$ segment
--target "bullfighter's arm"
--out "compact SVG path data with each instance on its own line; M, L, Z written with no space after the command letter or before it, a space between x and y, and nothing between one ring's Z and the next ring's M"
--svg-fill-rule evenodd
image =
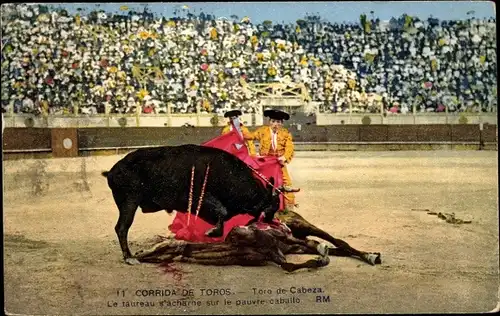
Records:
M247 139L246 138L246 143L248 147L249 151L249 153L251 156L255 156L256 154L255 146L254 145L253 140ZM244 136L246 132L248 134L250 133L247 127L243 126L242 127L242 132Z
M286 163L290 163L294 155L294 146L292 136L289 132L287 132L285 138L285 151L284 156L286 160Z
M260 128L255 131L256 132L251 132L247 129L242 129L242 132L245 140L255 140L260 141L262 137L261 128Z

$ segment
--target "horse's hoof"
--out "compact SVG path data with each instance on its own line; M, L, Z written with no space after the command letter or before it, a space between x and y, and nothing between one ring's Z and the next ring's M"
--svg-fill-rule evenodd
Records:
M206 232L206 236L211 237L220 237L222 236L222 232L216 228L212 228L210 229Z
M127 264L132 265L136 265L140 264L140 261L135 258L126 258L125 261Z
M329 246L325 243L321 243L317 245L317 249L318 253L322 256L328 256L328 252Z
M323 257L318 257L316 260L318 264L318 267L323 267L329 264L330 262L330 257L328 256L321 256Z
M381 264L381 254L379 253L369 253L366 258L369 264L370 263L372 265Z

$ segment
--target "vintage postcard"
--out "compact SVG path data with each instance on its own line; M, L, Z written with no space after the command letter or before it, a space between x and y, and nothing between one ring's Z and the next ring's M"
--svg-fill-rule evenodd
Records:
M1 5L2 49L2 135L4 310L7 315L291 314L458 313L499 311L499 253L496 16L493 2L342 2L194 3L13 3Z

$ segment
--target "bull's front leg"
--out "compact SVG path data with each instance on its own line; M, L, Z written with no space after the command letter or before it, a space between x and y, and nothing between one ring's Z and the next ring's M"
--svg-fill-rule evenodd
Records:
M271 224L274 218L276 211L274 210L266 210L264 213L264 222L270 224Z
M275 215L279 208L279 197L274 197L275 199L275 201L269 206L265 209L263 210L264 216L264 222L269 224L272 223L273 220ZM259 217L258 215L257 219Z
M224 232L224 224L226 219L228 215L228 212L225 206L216 198L212 194L207 192L206 197L203 203L203 207L209 212L214 212L217 218L217 222L214 228L209 229L205 234L210 237L219 237L223 236Z
M219 237L223 236L224 230L224 219L222 219L226 216L220 216L217 223L215 227L210 229L206 232L206 235L210 237Z

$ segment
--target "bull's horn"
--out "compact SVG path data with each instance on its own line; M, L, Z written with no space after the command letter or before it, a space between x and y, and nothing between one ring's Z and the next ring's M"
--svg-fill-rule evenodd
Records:
M295 188L288 186L283 186L279 188L282 189L280 190L287 192L299 192L300 190L300 188Z

